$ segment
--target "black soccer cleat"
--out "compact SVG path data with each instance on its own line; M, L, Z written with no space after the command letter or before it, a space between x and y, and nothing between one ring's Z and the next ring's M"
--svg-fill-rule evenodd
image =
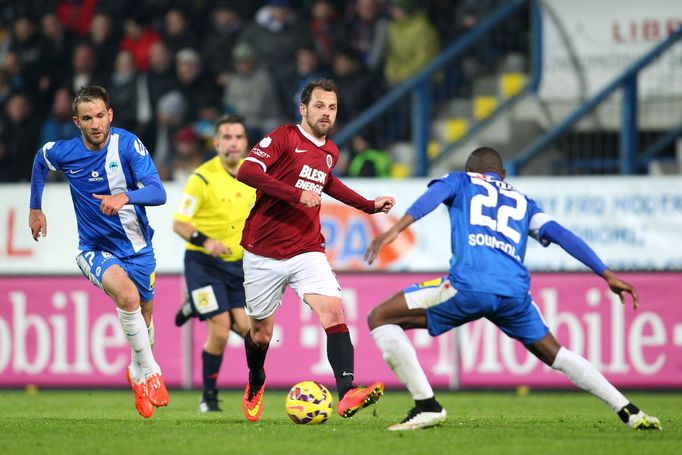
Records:
M205 413L214 412L223 412L219 405L218 394L217 389L212 391L204 392L202 395L199 405L199 412Z
M175 316L175 325L180 328L183 325L191 318L196 315L195 314L190 304L188 299L185 299L181 307L177 312Z

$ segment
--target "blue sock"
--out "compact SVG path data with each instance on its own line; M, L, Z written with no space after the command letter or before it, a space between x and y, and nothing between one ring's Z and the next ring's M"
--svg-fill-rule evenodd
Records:
M202 371L203 377L203 388L204 392L213 391L217 389L216 384L223 358L223 355L214 355L202 350L202 357L203 367Z

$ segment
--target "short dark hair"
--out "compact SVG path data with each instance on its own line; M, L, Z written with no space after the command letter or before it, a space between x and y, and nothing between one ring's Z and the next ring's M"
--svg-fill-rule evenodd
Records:
M217 134L220 127L224 124L241 124L246 133L247 129L244 117L240 115L234 114L222 115L216 122L215 125L215 130L214 134Z
M310 81L306 84L301 93L300 102L307 106L311 99L312 93L314 89L319 88L325 91L331 92L335 93L338 99L339 95L338 88L333 80L324 78L314 80Z
M78 117L78 110L77 112L78 105L84 102L92 102L97 99L103 100L107 110L110 108L109 95L106 89L100 86L93 85L91 86L85 86L80 88L74 97L72 107L73 115Z
M472 152L466 161L465 168L467 171L471 171L479 173L488 172L494 172L499 173L504 170L503 163L500 153L496 149L489 147L479 147Z

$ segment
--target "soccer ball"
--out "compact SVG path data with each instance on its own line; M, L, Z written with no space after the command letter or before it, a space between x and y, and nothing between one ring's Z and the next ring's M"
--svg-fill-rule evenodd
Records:
M287 413L291 420L297 424L320 424L326 422L333 412L333 399L331 393L324 385L311 381L304 381L298 383L291 388L286 398L285 404Z

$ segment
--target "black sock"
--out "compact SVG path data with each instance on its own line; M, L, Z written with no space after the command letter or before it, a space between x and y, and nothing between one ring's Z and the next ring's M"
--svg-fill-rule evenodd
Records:
M326 328L327 338L327 356L333 370L336 382L339 399L342 399L346 392L354 387L354 352L348 328L345 324L339 324Z
M442 407L435 398L435 396L430 398L421 400L415 400L416 407L420 410L426 412L441 412L443 408Z
M203 391L206 392L217 390L216 384L223 358L223 354L217 355L211 354L205 351L202 351L202 360L203 366L202 370L203 382Z
M640 410L638 407L631 403L629 403L625 406L617 413L620 418L624 423L628 423L629 419L629 416L632 415L637 414Z
M259 346L254 343L249 332L248 331L244 339L245 341L246 358L249 369L249 376L250 390L254 393L258 391L265 381L265 377L264 364L269 344L264 346Z

